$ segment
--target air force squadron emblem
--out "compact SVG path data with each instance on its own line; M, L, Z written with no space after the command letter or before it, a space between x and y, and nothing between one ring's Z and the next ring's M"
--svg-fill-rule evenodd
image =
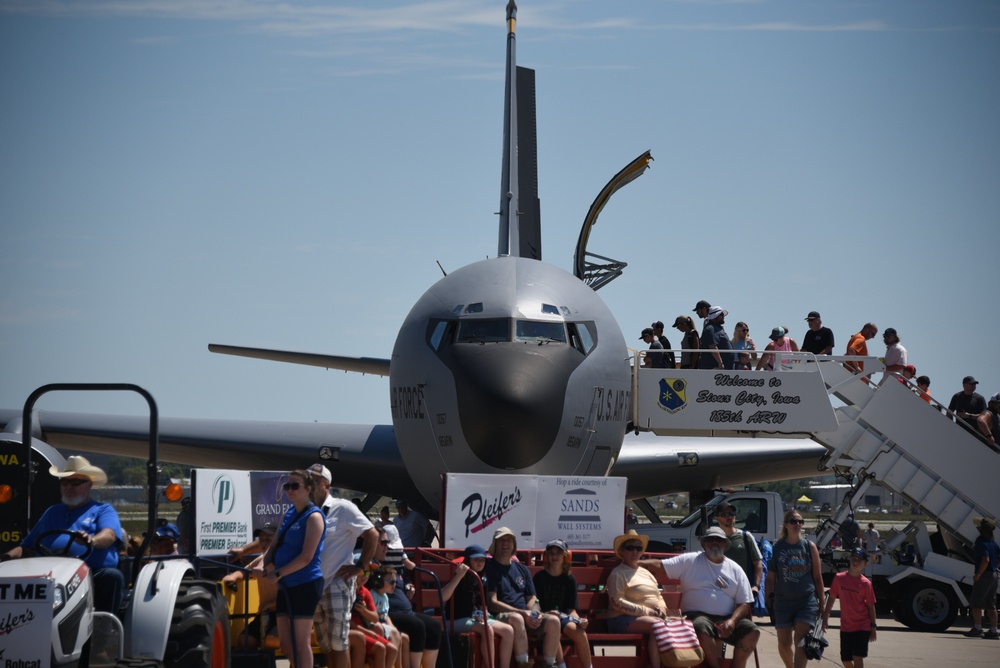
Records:
M676 413L686 407L686 383L684 379L678 379L662 378L659 382L660 389L659 393L658 404L660 408L672 414Z

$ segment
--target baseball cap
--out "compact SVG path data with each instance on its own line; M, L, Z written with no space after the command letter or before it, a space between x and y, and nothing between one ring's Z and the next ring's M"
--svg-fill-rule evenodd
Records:
M176 525L172 523L168 523L164 525L156 528L156 536L169 538L175 541L179 540L179 531Z
M686 316L681 315L676 318L672 326L675 328L680 328L681 325L687 323Z
M700 309L705 308L710 308L711 304L704 300L699 300L696 305L693 311L696 312Z
M769 337L773 342L783 337L785 333L784 329L781 327L774 327Z
M269 521L260 527L254 530L253 535L254 538L258 537L261 534L270 534L272 535L276 533L276 528L274 524Z
M820 313L816 311L812 311L806 316L805 320L821 319Z
M643 329L641 333L640 338L641 339L648 335L649 336L653 336L654 332L652 328L647 327Z
M893 337L897 336L897 333L895 329L891 327L888 327L884 332L883 336L886 337Z
M546 550L550 547L556 547L564 552L568 551L568 546L563 540L559 539L553 539L546 544Z
M712 538L728 541L728 538L724 532L720 527L710 527L700 539L702 543L703 542Z
M992 395L989 400L991 402L995 402L1000 403L1000 393L995 393L997 394Z
M977 385L979 381L977 381L974 377L970 375L971 376L965 376L962 381L963 384L970 384Z
M332 483L332 476L330 470L324 465L320 463L315 463L307 469L307 472L314 476L322 477L327 483Z
M865 561L868 561L868 555L864 548L858 547L854 547L850 552L849 556L853 557L857 557Z
M659 329L664 329L664 323L661 321L656 321L651 324L651 326L654 330Z
M474 544L466 547L464 553L465 560L477 558L487 558L485 550L482 546Z

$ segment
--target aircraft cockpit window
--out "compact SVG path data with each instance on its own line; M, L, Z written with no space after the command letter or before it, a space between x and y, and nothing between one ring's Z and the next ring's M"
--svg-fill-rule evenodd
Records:
M480 303L475 303L471 304L465 309L465 313L470 314L475 313L479 313L483 312L483 303L479 302Z
M516 340L521 341L554 342L565 343L567 339L565 327L562 322L547 322L524 320L516 320Z
M570 310L565 306L561 306L560 309L562 315L566 316L570 316L571 314Z
M456 342L461 343L505 342L510 340L509 319L471 319L460 321Z
M542 314L560 315L559 309L555 306L550 304L546 304L542 303Z
M569 332L569 341L571 345L584 355L587 355L594 348L595 342L588 323L567 323L567 328Z
M455 306L452 312L456 315L460 315L465 307L466 306L462 304Z
M432 327L428 339L430 346L436 351L440 349L443 341L445 341L445 334L450 324L454 323L450 321L439 320L431 323Z

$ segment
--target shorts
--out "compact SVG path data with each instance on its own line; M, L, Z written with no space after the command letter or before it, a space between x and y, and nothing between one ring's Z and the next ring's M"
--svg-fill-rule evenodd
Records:
M454 633L466 633L472 631L473 627L482 621L471 617L467 617L454 620ZM491 626L497 623L497 620L492 618L487 620L488 624Z
M870 630L861 630L863 631L840 632L840 657L842 662L847 661L852 661L854 657L867 658L870 635Z
M624 614L608 618L605 621L609 633L616 634L621 634L628 633L628 629L632 622L636 620L638 617Z
M996 608L996 601L998 590L998 570L991 573L986 573L975 582L969 599L971 608L990 610Z
M353 577L349 581L342 578L335 578L325 586L320 597L318 607L315 611L314 626L316 633L317 641L324 653L341 652L348 650L348 636L350 628L351 608L355 599L356 581Z
M729 619L730 615L712 615L698 611L685 611L684 616L691 620L697 634L704 634L714 638L720 638L716 625ZM758 630L756 624L748 618L742 618L737 622L733 632L725 641L731 645L735 645L748 634Z
M366 633L364 635L366 652L366 656L370 656L373 648L378 644L388 645L389 641L380 635L374 635Z
M815 595L809 595L808 597L794 601L783 601L775 600L774 607L773 621L775 628L792 628L798 623L803 623L815 627L818 618L819 606Z
M276 616L289 616L293 618L313 618L323 588L323 578L318 579L287 588L279 589L276 602Z
M535 628L531 628L525 621L525 628L526 634L529 640L543 640L545 634L544 627L545 629L544 618L542 623ZM495 617L497 621L505 622L513 616L520 616L520 613L510 612L504 612L496 615Z
M261 638L270 635L277 635L277 623L275 611L270 611L262 610L248 623L248 635L259 642Z

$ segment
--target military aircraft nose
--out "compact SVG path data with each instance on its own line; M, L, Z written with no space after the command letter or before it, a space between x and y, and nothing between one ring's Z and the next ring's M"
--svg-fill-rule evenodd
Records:
M485 464L500 469L522 469L538 463L553 446L561 424L566 388L574 365L567 346L486 344L480 345L456 346L450 366L455 380L463 433L470 448Z

